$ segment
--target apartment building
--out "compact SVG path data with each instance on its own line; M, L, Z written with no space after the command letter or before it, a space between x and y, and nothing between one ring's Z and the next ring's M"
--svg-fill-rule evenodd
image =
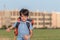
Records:
M52 12L52 27L55 28L60 28L60 12Z
M10 16L11 14L10 19L11 24L14 24L17 20L17 19L19 16L19 11L15 10L16 11L10 11Z
M44 12L30 12L29 14L29 18L30 18L34 20L34 26L32 27L37 28L45 28L43 27L52 28L56 28L56 27L60 28L60 17L59 19L60 15L59 13L60 13L60 12L51 12L52 13ZM18 10L14 10L10 11L9 10L5 11L0 11L0 27L3 25L8 25L6 26L13 24L17 21L17 19L19 16L19 11ZM57 15L57 13L58 13L58 14Z
M34 19L35 20L34 23L34 27L36 28L38 28L49 27L47 28L51 27L51 20L52 16L51 18L52 14L43 12L31 12L30 14L30 18Z

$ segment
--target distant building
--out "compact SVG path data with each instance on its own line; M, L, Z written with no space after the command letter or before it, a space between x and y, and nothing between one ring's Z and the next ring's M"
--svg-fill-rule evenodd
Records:
M47 28L51 27L51 23L52 25L51 20L52 14L48 13L40 12L31 12L30 15L31 18L35 20L34 27L36 28L38 28L49 27Z
M29 15L30 18L34 19L34 26L32 27L37 28L45 28L43 27L52 28L60 28L60 12L50 12L52 13L44 12L30 12ZM2 25L8 25L6 26L14 24L17 20L17 19L19 16L19 11L17 10L13 10L11 11L8 10L4 11L0 11L0 27L1 29Z
M60 12L52 12L52 27L56 28L60 28Z

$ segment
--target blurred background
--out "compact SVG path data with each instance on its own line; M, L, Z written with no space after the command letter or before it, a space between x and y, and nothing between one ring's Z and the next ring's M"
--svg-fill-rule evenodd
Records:
M13 40L14 34L13 30L14 31L13 29L10 33L6 32L7 27L8 28L12 26L10 25L12 25L16 22L18 17L19 17L19 11L23 8L25 8L29 10L30 12L29 13L29 17L34 20L34 23L33 28L34 26L33 34L33 38L32 36L31 40L60 40L60 0L0 0L0 40Z

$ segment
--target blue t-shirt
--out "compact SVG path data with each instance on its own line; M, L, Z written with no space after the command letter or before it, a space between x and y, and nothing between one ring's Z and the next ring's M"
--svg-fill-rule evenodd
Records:
M25 22L21 21L20 22L20 23L18 27L18 37L23 37L25 35L29 35L29 29L32 30L33 29L32 24L28 21ZM30 28L28 29L26 22L29 22L30 24ZM16 21L15 24L13 26L15 27L17 23Z

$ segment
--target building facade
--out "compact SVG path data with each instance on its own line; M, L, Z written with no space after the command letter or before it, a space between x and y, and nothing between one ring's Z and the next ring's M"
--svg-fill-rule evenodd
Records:
M52 14L43 12L31 12L30 15L31 18L35 20L34 23L34 27L37 28L42 28L46 27L50 28L52 23L51 24L52 20L51 22Z
M51 28L60 28L60 17L59 19L60 15L60 12L50 12L52 13L44 12L30 12L29 14L29 18L33 19L34 21L34 26L32 27L37 28L46 28L44 27ZM2 25L8 25L6 26L14 24L17 20L17 19L19 16L19 11L18 10L14 10L10 11L6 10L8 11L0 11L0 27L1 29ZM58 13L58 14L57 15L57 13Z

